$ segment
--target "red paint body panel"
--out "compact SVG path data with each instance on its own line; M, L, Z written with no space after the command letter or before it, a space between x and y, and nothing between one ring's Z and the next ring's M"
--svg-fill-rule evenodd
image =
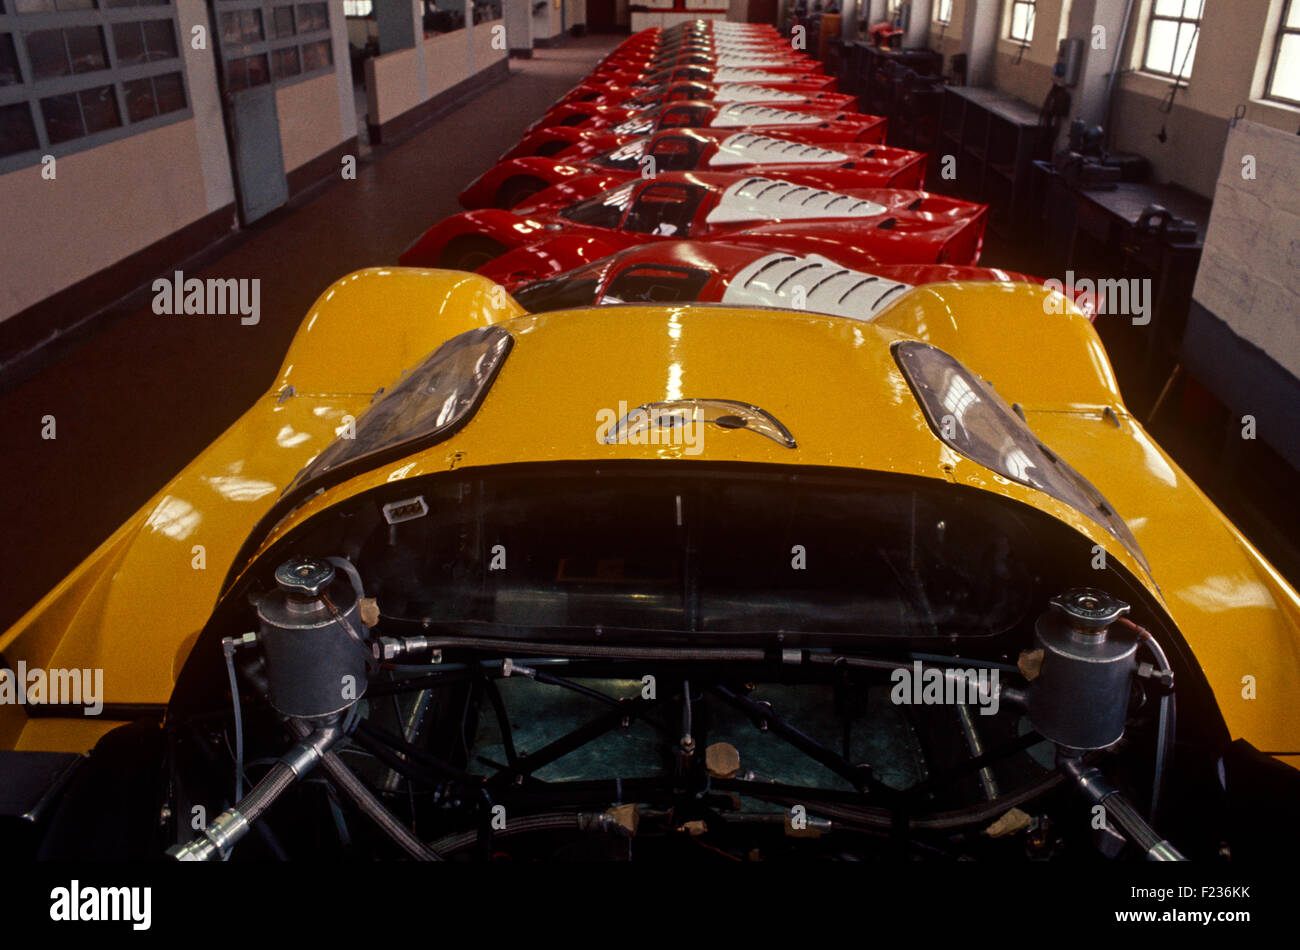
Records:
M622 87L630 86L648 88L665 83L688 82L721 82L716 77L717 70L712 67L680 66L673 68L647 72L633 70L612 72L590 77L584 81L606 83L611 86ZM782 73L777 70L763 70L774 76L780 76L784 78L768 80L788 88L833 92L838 90L837 77L806 73Z
M674 130L630 141L620 148L629 152L621 167L612 167L614 159L582 142L555 157L533 156L500 161L468 186L459 197L464 208L507 207L502 198L509 195L512 185L523 180L536 180L551 186L583 174L622 175L610 180L612 184L640 176L646 156L654 158L656 171L679 171L707 169L720 144L738 133L733 130ZM731 173L762 174L771 177L799 176L800 181L830 190L863 187L921 188L925 180L926 154L892 147L849 142L824 145L848 157L844 163L805 164L797 162L732 165L717 169ZM791 143L796 154L802 141L788 133L769 137ZM644 146L644 151L633 158L632 153Z
M720 84L700 82L679 82L648 88L628 86L612 86L596 82L584 82L565 95L550 111L555 111L562 105L585 102L605 106L618 106L628 104L635 107L652 107L658 104L687 100L712 101ZM804 95L802 107L823 107L845 111L857 111L858 97L852 94L820 91L814 88L804 89L786 84L760 82L743 84L771 90L774 94L783 95L793 92Z
M525 130L525 135L540 128L555 126L569 126L586 129L608 128L633 118L678 111L692 105L708 104L716 109L729 103L714 103L710 100L672 100L655 105L645 106L631 102L608 105L586 102L565 103L553 107ZM847 106L810 100L802 103L770 102L750 104L765 105L791 112L822 115L832 120L850 120L862 115L853 104Z
M857 249L844 245L829 249L818 246L797 234L784 241L746 243L743 236L731 241L673 240L635 246L549 278L547 284L575 288L581 282L594 281L581 302L566 302L566 306L597 305L612 282L631 271L656 265L707 272L710 276L691 299L700 302L720 302L729 284L742 270L756 260L774 252L803 257L818 254L842 266L915 286L944 281L989 281L1042 283L1041 278L994 268L933 264L887 264ZM517 283L506 286L514 292L531 286Z
M673 128L694 128L712 130L708 123L718 108L705 103L689 103L694 106L705 106L713 112L702 114L701 126L663 126L664 115L646 114L644 122L636 122L636 129L627 124L621 132L616 125L603 129L585 129L568 126L550 126L527 133L518 144L503 154L498 161L533 155L557 155L564 149L585 142L600 152L626 144L634 138ZM735 127L722 130L727 132L754 131L767 135L791 137L812 144L855 142L882 144L886 133L886 121L883 117L857 115L846 118L827 119L812 125L787 125Z
M812 247L851 246L879 260L900 263L976 264L983 237L987 207L913 190L845 189L844 194L878 203L884 211L865 217L707 222L724 190L753 176L693 172L664 174L642 183L632 183L632 191L619 197L601 190L609 183L603 176L579 176L544 191L514 211L486 209L451 216L426 231L399 259L404 266L443 267L452 262L444 257L457 241L488 239L510 252L532 245L533 251L512 256L505 274L496 261L479 268L482 274L514 284L560 273L594 258L574 248L588 248L610 253L623 247L677 237L692 237L725 240L787 241L801 236ZM586 213L573 211L574 204L604 194L595 206L610 222L599 226L583 222ZM665 213L690 214L668 232L647 230L662 207ZM653 189L656 201L646 198L646 189Z
M697 49L686 49L662 51L618 51L592 69L591 76L601 76L609 73L630 71L649 72L685 66L715 67L721 65L761 69L769 71L820 74L824 73L821 61L787 48L749 48L742 52L718 51L704 51Z

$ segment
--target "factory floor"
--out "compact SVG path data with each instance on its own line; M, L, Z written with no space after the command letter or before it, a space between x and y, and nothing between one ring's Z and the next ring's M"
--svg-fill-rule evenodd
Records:
M363 151L355 181L335 181L240 233L227 250L185 277L261 278L261 320L252 327L230 317L157 317L147 305L126 313L15 386L0 380L0 468L7 476L7 491L0 493L0 548L7 553L0 576L0 630L6 629L243 412L270 384L303 314L328 283L355 269L394 262L403 249L433 222L460 210L456 197L463 187L495 161L550 104L582 78L622 37L589 36L537 51L530 60L512 60L510 78L399 143ZM1272 458L1251 456L1234 474L1221 471L1222 423L1193 386L1179 385L1151 428L1158 439L1293 584L1300 582L1300 556L1283 525L1299 523L1300 488L1292 471ZM1010 241L989 235L982 263L1032 273L1053 273L1032 236ZM1126 370L1123 342L1108 340L1129 404L1150 405L1153 383ZM56 439L41 438L45 416L55 417ZM165 609L167 591L158 591L160 609Z
M369 150L359 160L356 180L333 182L243 231L227 251L185 277L261 278L261 319L246 327L233 317L157 316L148 304L119 317L15 387L0 382L0 465L8 489L0 494L0 549L6 552L0 578L0 631L6 629L231 423L269 386L301 319L317 296L335 279L358 268L394 263L401 251L433 223L461 210L456 195L520 138L525 128L584 76L622 37L568 38L561 47L536 50L532 59L511 59L512 76L401 142ZM45 416L54 416L56 439L41 438ZM165 609L166 591L159 591L159 609Z

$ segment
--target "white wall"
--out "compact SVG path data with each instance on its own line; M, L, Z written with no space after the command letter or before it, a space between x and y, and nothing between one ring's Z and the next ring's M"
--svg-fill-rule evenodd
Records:
M1300 287L1295 279L1300 267L1300 137L1247 119L1229 132L1205 244L1196 279L1194 298L1244 339L1259 347L1296 378L1300 378ZM1253 178L1242 175L1246 169L1253 170ZM1249 167L1242 161L1250 155Z
M42 179L40 164L0 175L0 207L7 222L39 222L39 226L23 229L0 227L0 321L9 317L193 223L235 199L212 50L194 50L188 41L193 26L208 23L203 0L177 0L178 25L193 117L58 158L54 180ZM88 312L108 301L86 301Z
M370 123L382 125L505 59L509 49L492 49L493 28L505 26L505 20L495 20L446 34L431 35L412 48L378 56L366 61L366 82ZM507 46L516 41L507 36Z
M58 158L54 180L43 179L39 165L0 175L0 204L6 220L41 222L19 235L14 228L0 228L0 321L170 236L236 200L216 71L214 43L209 35L207 49L196 50L190 41L193 27L210 25L204 0L177 0L178 25L192 117ZM342 0L329 0L335 69L329 74L276 89L282 151L287 173L357 135ZM86 301L88 312L110 301Z

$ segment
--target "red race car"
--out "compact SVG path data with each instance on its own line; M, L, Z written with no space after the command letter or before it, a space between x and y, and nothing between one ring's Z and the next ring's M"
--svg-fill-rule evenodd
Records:
M794 236L784 241L765 241L762 245L731 241L668 241L636 246L559 275L524 285L513 293L515 300L532 313L608 304L698 302L797 309L869 320L900 301L917 285L956 280L1042 283L1041 279L999 269L941 264L883 264L857 249L843 245L830 249Z
M729 67L679 66L650 72L621 72L589 77L584 82L603 82L613 87L630 86L651 87L668 82L680 82L701 81L715 84L729 82L776 84L798 88L832 92L837 90L837 77L806 73L785 73L771 70L742 67Z
M734 103L720 106L697 101L672 104L631 117L601 129L591 129L574 126L551 126L530 131L512 148L502 155L498 161L533 155L553 156L565 149L584 142L601 151L625 144L631 139L671 129L720 129L730 131L751 131L772 135L788 134L810 144L855 142L876 144L884 142L887 121L882 117L848 113L798 112L755 103Z
M652 29L644 30L625 39L608 55L630 52L640 52L667 49L683 46L726 46L749 45L782 46L787 49L793 48L790 40L771 27L761 29L737 30L688 29L667 31Z
M757 49L723 49L711 52L687 49L668 51L648 55L635 53L613 56L599 64L592 70L593 77L632 70L646 72L670 67L687 66L757 68L781 72L808 73L821 74L823 70L821 62L787 48L773 50Z
M659 63L651 62L597 68L590 73L587 81L605 81L619 84L662 81L670 73L675 76L689 70L700 70L713 75L685 75L680 78L693 79L714 78L714 81L736 81L735 75L760 73L765 76L786 77L791 81L806 78L816 79L823 76L819 63L808 60L793 60L788 62L756 57L729 57L716 59L697 57L682 57L675 61Z
M580 128L604 128L679 104L683 101L720 107L747 105L762 106L797 113L813 113L830 118L855 117L861 115L851 97L849 102L838 101L843 94L827 94L833 98L825 100L800 101L810 98L796 94L793 100L776 101L760 92L752 98L742 98L734 92L736 84L722 84L729 87L730 98L698 100L666 100L658 102L645 102L643 97L616 104L585 102L560 103L552 107L525 130L525 135L540 128L555 126L570 126ZM748 88L763 90L763 86Z
M926 154L889 146L855 143L809 144L790 134L772 135L749 131L679 129L635 139L602 153L581 142L555 157L532 156L499 162L469 185L458 197L465 208L510 208L549 187L580 175L605 174L610 186L635 177L672 171L713 170L787 178L795 174L800 182L831 190L858 187L922 188L925 179Z
M544 191L515 210L484 209L451 216L423 233L398 259L403 266L473 269L509 287L554 275L636 244L668 238L779 239L793 233L830 246L850 245L879 259L896 263L976 264L983 239L987 207L919 191L857 188L834 192L773 178L706 172L675 172L590 194L600 183L600 176L583 176Z
M737 83L714 84L699 82L664 84L648 89L633 87L611 87L601 83L583 83L573 89L550 109L546 115L557 114L562 107L574 103L588 103L600 106L644 109L684 100L707 101L722 104L733 102L759 102L789 108L826 108L843 111L856 111L858 98L852 94L823 92L779 84ZM534 124L557 124L554 120Z

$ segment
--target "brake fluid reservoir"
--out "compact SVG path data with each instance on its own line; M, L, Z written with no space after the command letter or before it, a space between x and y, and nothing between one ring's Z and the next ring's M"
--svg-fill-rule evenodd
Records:
M338 579L336 569L326 560L299 556L283 563L275 572L277 587L256 605L260 624L260 642L264 651L270 699L275 709L286 716L308 719L325 717L346 710L363 696L367 685L367 658L371 655L364 639L367 629L361 620L357 593L346 579Z
M1129 606L1102 591L1090 588L1075 588L1051 600L1049 609L1038 618L1035 626L1036 642L1043 652L1041 671L1028 690L1028 717L1037 732L1058 745L1077 750L1101 749L1110 746L1123 735L1126 724L1131 681L1136 665L1137 640L1118 635L1110 625L1129 611Z

